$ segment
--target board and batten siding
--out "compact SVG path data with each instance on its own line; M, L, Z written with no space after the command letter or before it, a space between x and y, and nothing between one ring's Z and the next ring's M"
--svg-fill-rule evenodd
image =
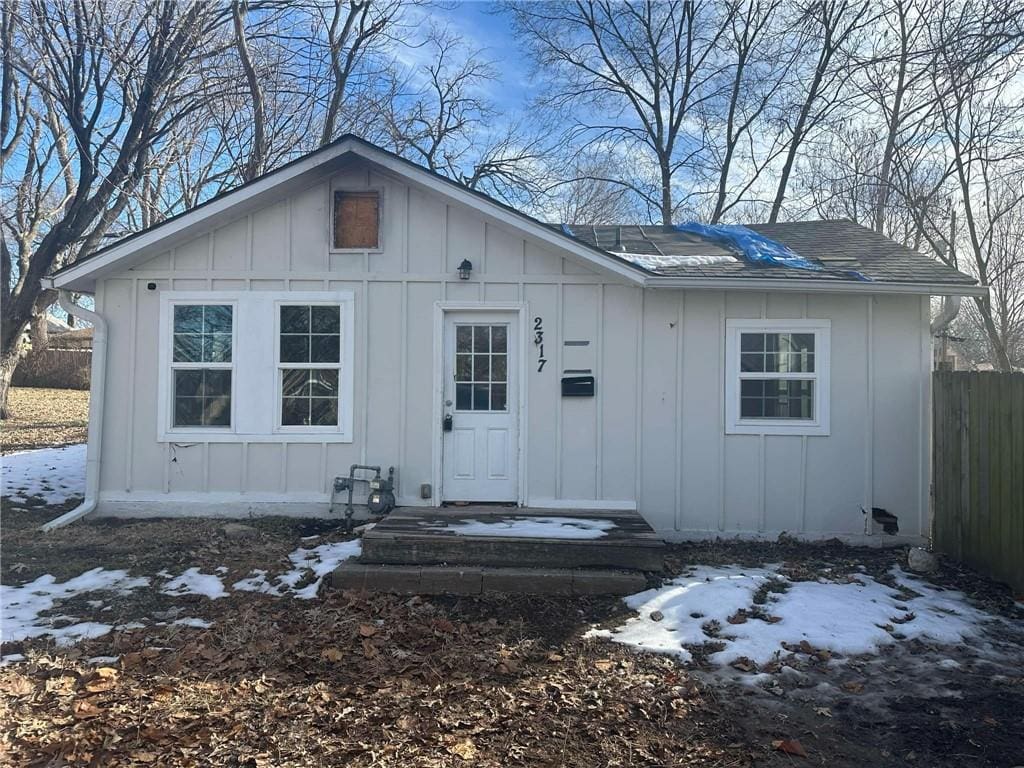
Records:
M220 226L97 283L97 308L109 319L109 353L101 479L101 514L245 513L326 511L332 480L354 463L396 466L399 504L431 504L420 498L420 484L432 482L434 440L433 339L436 302L523 302L544 327L547 365L538 373L536 346L527 343L525 432L527 504L575 503L636 508L669 539L708 535L858 536L869 530L862 508L884 507L898 516L902 535L927 535L929 371L928 303L921 297L641 289L613 276L598 274L492 222L482 215L365 165L352 165L331 179ZM355 303L353 441L290 442L287 435L227 442L162 442L158 441L159 295L166 291L352 291ZM725 435L723 406L726 321L733 318L810 318L831 320L831 434L827 436ZM328 246L331 184L382 190L381 250L337 253ZM593 368L596 378L595 398L561 398L559 382L563 369ZM455 268L466 257L474 266L471 280L459 281ZM583 341L589 346L565 346L564 341Z

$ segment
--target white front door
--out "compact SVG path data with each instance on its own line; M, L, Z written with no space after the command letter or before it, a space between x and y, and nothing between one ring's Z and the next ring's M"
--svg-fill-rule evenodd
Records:
M518 501L518 406L517 313L492 311L445 312L444 331L444 363L443 412L445 420L442 451L443 478L442 501L490 502Z

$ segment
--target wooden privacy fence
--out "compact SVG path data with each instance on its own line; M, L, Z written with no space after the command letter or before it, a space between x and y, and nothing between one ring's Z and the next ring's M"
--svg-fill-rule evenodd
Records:
M934 545L936 550L996 579L1010 584L1015 590L1024 592L1024 373L966 372L935 372L933 392L933 441Z
M73 349L47 348L42 350L30 352L18 365L13 376L12 385L22 387L43 387L77 389L89 389L92 351L88 349Z

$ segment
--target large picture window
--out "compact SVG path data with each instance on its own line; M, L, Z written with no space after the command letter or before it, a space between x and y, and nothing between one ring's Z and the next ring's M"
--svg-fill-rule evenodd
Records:
M173 309L173 326L171 364L173 385L173 427L231 427L234 327L233 306L226 304L174 304Z
M784 434L828 434L828 397L829 321L809 320L770 321L730 320L727 325L726 428L731 433Z
M298 305L284 304L279 306L279 353L278 360L280 391L280 426L285 427L337 427L339 423L339 384L341 377L341 352L342 334L340 305Z

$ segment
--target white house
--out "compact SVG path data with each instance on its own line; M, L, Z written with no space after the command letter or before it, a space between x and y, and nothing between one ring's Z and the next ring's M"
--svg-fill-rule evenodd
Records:
M324 514L334 479L355 463L395 466L399 505L440 506L449 501L508 502L533 508L634 509L668 539L725 535L838 537L854 540L877 534L870 511L879 507L897 517L901 536L918 539L929 531L930 299L983 293L971 278L849 222L802 222L752 227L810 262L813 269L751 262L745 254L691 234L654 227L549 226L355 137L347 136L256 180L90 255L46 280L48 287L95 295L95 314L72 306L70 311L96 323L87 500L75 514L128 515Z

